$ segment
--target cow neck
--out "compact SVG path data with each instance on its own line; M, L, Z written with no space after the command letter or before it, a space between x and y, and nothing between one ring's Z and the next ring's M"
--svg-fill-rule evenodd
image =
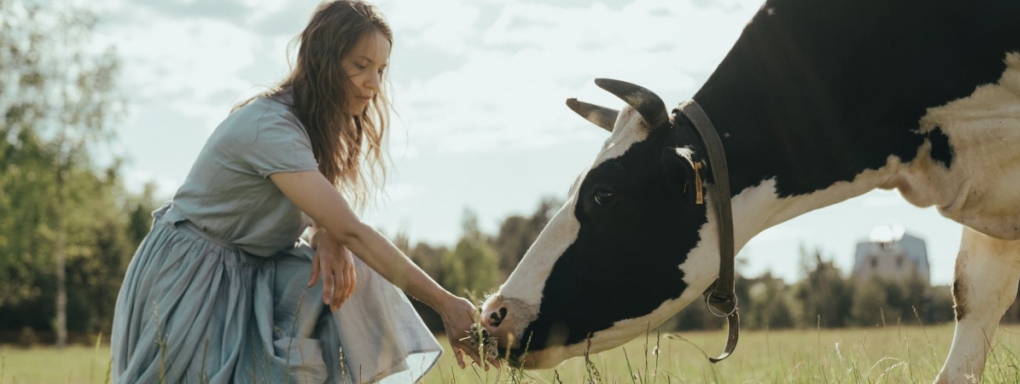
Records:
M693 99L680 104L677 109L689 119L700 137L707 153L708 167L713 176L713 183L707 185L708 194L712 197L713 205L717 220L720 260L719 278L704 292L706 305L711 313L718 317L726 317L728 322L728 339L723 354L709 360L714 363L724 360L735 350L739 335L739 316L737 310L737 299L735 292L734 254L735 250L729 178L724 147L721 140L710 119L701 107ZM673 124L677 124L675 118Z

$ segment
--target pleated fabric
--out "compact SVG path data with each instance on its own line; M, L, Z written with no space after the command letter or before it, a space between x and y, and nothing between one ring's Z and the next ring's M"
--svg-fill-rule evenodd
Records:
M354 295L338 310L331 312L321 302L322 284L307 288L313 252L305 242L270 257L255 256L203 233L169 203L154 212L154 225L131 261L118 297L112 336L113 378L115 383L321 383L416 382L433 366L443 351L402 292L355 257L357 284Z

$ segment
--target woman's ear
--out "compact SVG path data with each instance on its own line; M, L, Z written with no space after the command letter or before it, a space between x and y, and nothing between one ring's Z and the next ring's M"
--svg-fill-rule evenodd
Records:
M701 163L692 160L693 151L687 148L669 147L662 150L660 162L671 192L684 196L685 200L690 204L694 205L703 203L703 185L700 173Z

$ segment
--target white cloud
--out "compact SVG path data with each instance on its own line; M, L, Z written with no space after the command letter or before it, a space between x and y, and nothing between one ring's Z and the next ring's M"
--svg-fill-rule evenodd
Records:
M242 71L256 64L257 53L264 49L275 48L276 40L258 38L256 34L227 20L208 17L186 18L170 17L143 6L110 2L104 7L129 16L131 21L102 26L97 33L97 45L114 45L122 60L120 84L133 112L145 114L150 106L169 108L184 116L198 118L211 130L226 114L231 104L239 100L241 95L250 91L256 79L246 78ZM278 61L282 63L284 56L280 52Z
M384 13L395 34L405 40L405 44L413 47L421 45L442 52L461 54L467 53L472 47L472 42L477 36L475 25L480 13L479 6L475 2L463 0L432 0L428 1L382 1L376 2Z
M489 25L477 25L473 35L469 31L481 8L452 0L445 4L464 13L440 12L438 4L426 3L405 7L394 5L390 15L398 36L395 50L420 44L460 56L464 60L459 66L427 78L395 84L396 98L403 117L418 131L411 145L452 152L526 149L547 146L586 134L582 127L588 125L564 108L564 99L576 96L618 109L623 103L593 86L592 79L599 77L613 77L641 84L657 92L670 107L689 97L726 52L745 22L716 7L700 8L688 3L673 4L661 1L640 1L615 10L595 1L584 8L569 8L535 3L509 3L497 8L498 14ZM395 62L394 69L413 71L417 63L404 64ZM400 39L402 31L411 42L404 44Z

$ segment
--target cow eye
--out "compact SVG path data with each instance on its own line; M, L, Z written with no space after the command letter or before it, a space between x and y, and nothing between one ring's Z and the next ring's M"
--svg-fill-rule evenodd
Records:
M596 205L605 206L615 203L616 199L616 195L611 191L604 189L600 189L595 191L593 195L593 199Z

